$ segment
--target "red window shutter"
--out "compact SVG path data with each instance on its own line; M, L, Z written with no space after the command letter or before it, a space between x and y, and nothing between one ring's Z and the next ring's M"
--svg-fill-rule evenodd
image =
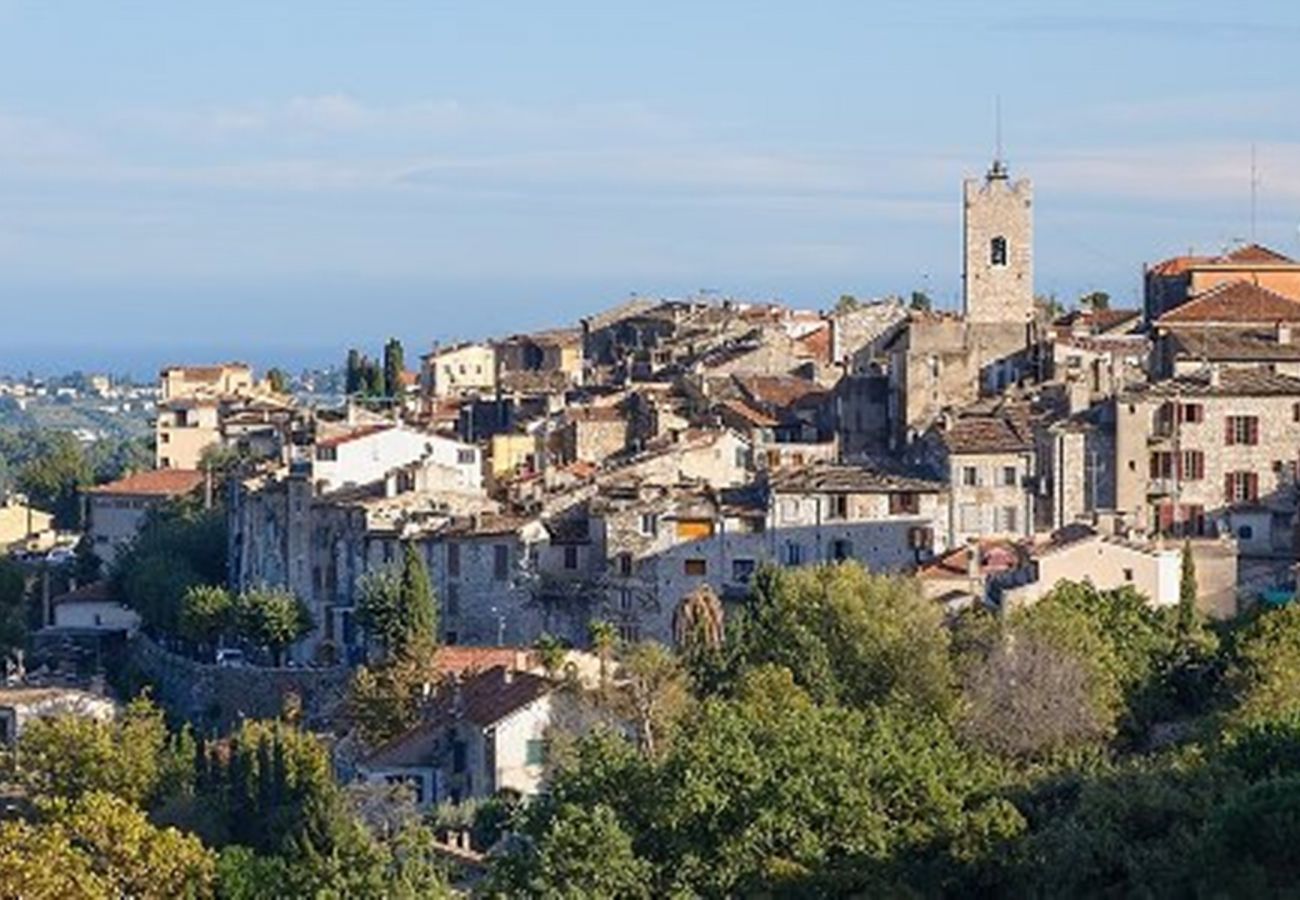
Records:
M1225 502L1231 504L1234 500L1233 489L1234 477L1232 473L1227 473L1224 477L1224 488Z
M1159 530L1163 533L1167 533L1172 531L1175 518L1175 506L1171 503L1167 502L1160 504L1158 510Z
M1258 473L1250 472L1247 477L1248 493L1248 499L1252 502L1258 501L1258 483L1259 485Z
M1257 417L1252 417L1249 419L1250 443L1252 445L1257 445L1259 441L1259 421Z
M1225 445L1232 446L1235 442L1234 437L1233 420L1231 416L1225 418Z

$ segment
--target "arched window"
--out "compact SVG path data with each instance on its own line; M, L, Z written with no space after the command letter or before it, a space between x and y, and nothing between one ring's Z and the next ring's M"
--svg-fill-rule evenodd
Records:
M992 238L990 245L990 263L994 266L1007 266L1007 242L1005 237L999 235Z

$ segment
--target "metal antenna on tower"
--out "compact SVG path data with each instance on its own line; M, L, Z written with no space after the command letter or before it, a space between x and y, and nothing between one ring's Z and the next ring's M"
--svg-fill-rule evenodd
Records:
M1002 131L1001 108L1000 95L995 95L995 164L1001 164L1003 154Z
M1257 201L1257 194L1259 182L1257 167L1257 151L1256 144L1252 141L1251 148L1250 193L1250 238L1252 243L1256 243Z

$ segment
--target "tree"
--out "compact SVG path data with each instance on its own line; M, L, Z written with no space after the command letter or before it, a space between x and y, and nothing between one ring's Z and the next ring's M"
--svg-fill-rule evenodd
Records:
M987 657L971 666L966 676L964 732L980 745L1006 756L1032 757L1105 737L1107 724L1090 698L1089 671L1084 662L1030 631L1019 634L1012 632L996 643Z
M396 657L372 667L360 666L353 674L347 693L347 708L350 721L355 725L363 741L373 748L405 732L419 722L422 709L439 682L439 676L431 654L425 657L407 656Z
M1180 633L1185 636L1189 635L1196 623L1196 608L1198 593L1196 570L1190 540L1186 540L1182 549L1179 591L1178 623Z
M650 864L636 855L630 837L622 828L613 810L603 805L585 808L572 804L562 804L554 811L545 831L528 849L526 856L509 858L496 871L485 892L490 897L534 897L543 900L565 900L595 897L631 900L653 896L649 882L653 871Z
M607 620L592 620L588 625L588 635L590 644L597 654L599 661L599 674L600 684L602 691L608 687L610 661L614 651L617 647L619 636L616 626Z
M285 394L289 393L289 377L285 371L277 367L273 367L267 371L266 378L268 385L273 392L279 394Z
M18 489L27 495L32 505L52 512L57 526L74 530L81 525L81 509L80 492L92 483L93 474L79 443L70 432L51 432L38 437L40 448L36 455L19 469L16 480Z
M180 634L188 640L207 648L215 648L222 637L234 623L235 601L229 592L221 587L209 585L192 585L183 595L178 625Z
M434 651L437 640L437 606L429 574L422 557L414 545L408 543L403 546L401 569L385 568L368 573L361 579L358 621L371 637L379 643L386 659L414 655L427 655Z
M843 294L838 299L833 309L834 314L841 315L855 311L861 307L861 303L854 295Z
M18 749L18 770L24 785L36 796L75 800L94 791L108 792L131 803L144 803L155 797L166 762L168 734L161 710L144 695L132 701L118 720L105 722L91 716L68 713L33 720L25 727Z
M363 373L363 357L357 349L351 347L347 354L345 377L345 393L350 396L360 393L364 390Z
M654 757L664 746L665 740L670 737L678 720L690 702L688 678L672 654L663 645L653 642L641 642L628 649L621 662L624 683L617 703L635 727L641 749L649 757Z
M6 557L0 557L0 665L14 651L24 647L28 628L28 614L26 578L20 566Z
M932 300L926 292L922 291L914 291L911 293L909 305L911 309L915 311L928 312L932 310Z
M918 585L910 579L870 574L858 563L846 563L787 569L764 566L755 575L734 640L741 670L776 663L794 672L800 684L820 701L862 705L891 699L914 704L918 709L948 711L955 698L955 686L941 608L921 595Z
M241 595L236 604L235 615L241 635L253 642L267 646L271 651L275 666L282 665L284 650L312 628L312 618L305 604L289 591L261 587Z
M0 897L34 900L64 900L71 897L106 898L113 896L113 887L94 871L87 855L74 845L70 835L65 828L33 825L21 820L0 821Z
M405 371L403 344L397 338L391 338L384 345L383 358L384 394L388 397L400 401L404 391L402 377Z
M1234 658L1227 675L1228 683L1238 702L1235 718L1248 723L1279 719L1300 714L1300 604L1292 603L1279 609L1262 611L1242 629L1237 637Z
M544 632L534 642L533 649L537 654L548 677L553 679L557 677L564 665L566 654L566 649L564 645L557 637Z
M1103 291L1094 291L1080 297L1079 304L1081 308L1088 310L1094 313L1104 311L1110 308L1110 295Z

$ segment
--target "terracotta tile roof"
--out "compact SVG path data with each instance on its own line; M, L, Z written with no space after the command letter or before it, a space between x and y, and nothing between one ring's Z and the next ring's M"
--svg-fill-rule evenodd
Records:
M457 687L452 683L445 683L439 687L437 695L423 722L379 748L363 762L368 767L417 767L434 764L446 728L458 721L467 721L481 728L486 728L527 707L552 691L555 686L548 679L528 673L511 671L504 666L495 666L470 676Z
M1088 310L1074 310L1060 317L1053 322L1053 327L1067 332L1078 326L1086 327L1090 333L1097 334L1105 333L1126 325L1136 324L1141 314L1138 309L1105 309L1096 311Z
M54 605L77 602L104 602L114 600L108 580L98 580L53 597L50 602Z
M916 577L925 580L938 579L967 578L969 573L971 545L964 545L954 549L917 570ZM987 540L979 543L981 576L1014 570L1020 566L1020 553L1015 545L1003 540Z
M321 438L316 441L316 446L328 448L335 447L389 430L395 426L387 423L362 426L343 433Z
M193 492L204 483L204 474L200 471L181 469L159 469L140 472L125 477L116 481L90 488L87 493L99 495L153 496L168 497L180 496Z
M1236 249L1215 259L1215 263L1293 264L1292 259L1276 251L1258 244L1252 243Z
M794 376L768 376L752 375L735 377L736 382L747 395L755 402L779 409L789 407L811 397L819 398L827 393L824 388L812 381Z
M1187 323L1251 323L1300 322L1300 302L1289 298L1247 281L1234 281L1213 287L1165 313L1155 322L1158 326Z
M623 412L615 406L581 406L568 408L565 413L566 418L572 421L595 422L605 422L622 421L626 418Z
M1148 271L1152 274L1170 277L1184 274L1194 268L1212 262L1212 257L1186 255L1169 258L1151 266Z
M529 647L446 645L438 648L434 658L435 667L442 675L463 675L467 673L475 673L498 667L521 671L531 668L534 662L534 653Z
M723 401L721 405L742 418L751 425L758 427L775 427L780 424L776 419L740 400L732 399Z

